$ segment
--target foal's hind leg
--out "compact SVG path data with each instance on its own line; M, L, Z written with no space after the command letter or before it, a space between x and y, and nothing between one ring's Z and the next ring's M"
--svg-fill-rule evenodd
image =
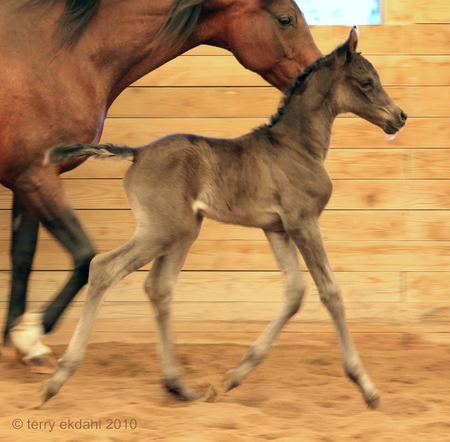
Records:
M335 278L328 260L319 225L317 219L304 220L299 228L288 232L296 243L317 286L321 300L328 310L333 321L336 331L345 371L351 380L359 386L363 393L363 397L370 408L377 408L379 404L379 395L363 365L351 337L346 323L345 310L340 288Z
M145 232L138 231L132 239L117 249L104 254L98 255L91 261L89 281L89 285L81 317L57 371L44 387L43 392L43 402L45 402L56 394L68 379L75 372L82 360L90 333L101 306L103 299L114 286L127 275L138 269L164 252L164 246L154 246L158 241L150 241Z
M297 251L295 245L286 233L272 232L265 232L271 246L280 268L284 272L285 278L285 302L277 316L271 322L263 333L251 347L240 364L234 369L228 372L224 382L227 391L239 385L246 376L259 364L269 351L271 345L281 330L291 317L299 310L305 291L305 285L302 278L298 262Z
M167 254L156 259L145 283L145 289L151 301L155 311L155 315L159 336L159 352L164 384L168 391L176 395L182 399L190 401L198 399L201 395L192 389L181 379L175 356L172 328L171 309L173 294L179 274L183 265L191 245L195 240L198 233L198 228L197 231L184 239L172 250Z

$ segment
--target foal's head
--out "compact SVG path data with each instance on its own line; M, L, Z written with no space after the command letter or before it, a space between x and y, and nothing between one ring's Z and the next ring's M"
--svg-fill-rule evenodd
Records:
M334 99L337 113L351 112L378 126L388 134L395 134L406 124L407 115L388 95L381 84L379 76L372 64L360 54L356 50L358 42L358 31L356 27L351 30L348 40L329 55L334 58L336 76L333 80L335 85Z

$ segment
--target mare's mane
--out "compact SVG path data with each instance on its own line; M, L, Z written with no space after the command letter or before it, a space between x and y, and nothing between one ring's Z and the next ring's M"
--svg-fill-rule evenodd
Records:
M58 40L58 48L74 46L77 42L94 14L98 8L101 0L65 0L65 5L64 10L58 22L56 33ZM164 39L171 41L180 38L187 38L193 30L199 18L204 0L173 0L172 4L165 22L159 33ZM50 8L61 0L22 0L24 9L42 5Z

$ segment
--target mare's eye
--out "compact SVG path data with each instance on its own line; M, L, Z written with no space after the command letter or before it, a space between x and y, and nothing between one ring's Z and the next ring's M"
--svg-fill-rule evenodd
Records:
M285 15L278 17L278 19L277 19L280 26L285 27L291 26L293 24L293 20L292 16L288 15Z
M360 85L363 89L366 89L372 86L372 81L370 80L365 80L361 82Z

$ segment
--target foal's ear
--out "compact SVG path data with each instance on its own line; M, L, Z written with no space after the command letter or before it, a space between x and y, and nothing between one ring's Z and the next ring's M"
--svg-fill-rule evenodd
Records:
M342 62L344 64L350 61L355 53L357 48L359 36L358 28L355 25L351 30L348 39L342 44L337 48L337 53L338 57Z
M359 38L359 32L357 26L355 26L351 29L347 43L347 52L348 58L351 58L356 52L357 47Z

